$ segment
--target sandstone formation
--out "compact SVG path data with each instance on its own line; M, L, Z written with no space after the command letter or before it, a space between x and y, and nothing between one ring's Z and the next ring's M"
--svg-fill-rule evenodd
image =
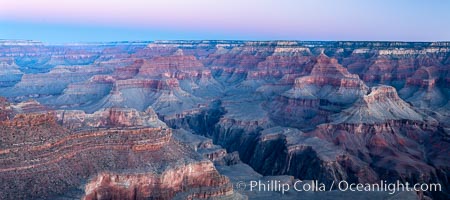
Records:
M43 111L40 105L35 102L27 102L15 105L2 101L2 116L6 115L0 123L2 136L1 140L0 179L2 189L0 193L1 199L32 199L36 198L59 199L144 199L152 198L161 199L181 198L186 199L192 199L233 196L233 189L227 177L219 174L216 170L212 162L202 157L189 148L172 139L172 130L159 120L151 108L144 113L140 113L133 109L113 108L91 114L86 114L82 111Z

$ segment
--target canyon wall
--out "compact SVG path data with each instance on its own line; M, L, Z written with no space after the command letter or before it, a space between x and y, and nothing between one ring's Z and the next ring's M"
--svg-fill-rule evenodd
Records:
M49 194L56 196L68 192L76 198L95 199L140 199L151 197L164 199L177 198L242 197L231 188L229 180L216 171L215 166L234 166L241 161L263 176L287 175L304 180L319 180L326 183L342 180L358 183L373 183L381 180L417 183L440 183L443 187L442 192L425 192L424 195L437 199L449 199L450 151L450 42L397 42L227 41L215 40L211 41L163 41L50 45L29 41L9 41L0 44L0 97L0 124L2 128L0 177L11 185L2 184L1 194L11 200L15 197L34 198ZM207 143L182 134L183 130L209 139Z

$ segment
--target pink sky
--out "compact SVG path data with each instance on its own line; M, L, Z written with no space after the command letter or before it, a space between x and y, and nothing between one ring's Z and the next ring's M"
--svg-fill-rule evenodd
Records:
M53 0L0 0L0 22L16 23L50 24L86 26L98 26L131 29L148 29L166 31L198 31L204 33L216 34L221 33L228 34L233 37L224 39L239 39L239 35L257 36L262 35L258 38L277 39L282 38L291 39L350 40L450 40L450 28L441 24L450 20L450 1L390 0L367 1L349 0L213 0L163 0L159 1L145 0Z

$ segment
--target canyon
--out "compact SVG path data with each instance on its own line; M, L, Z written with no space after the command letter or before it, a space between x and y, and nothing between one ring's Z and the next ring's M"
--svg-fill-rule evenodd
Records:
M241 181L258 180L278 180L291 184L296 180L317 180L328 185L343 180L353 183L374 183L384 180L388 182L440 183L442 191L398 192L393 195L383 192L367 192L364 199L450 199L450 42L409 42L227 41L215 40L88 43L56 45L30 41L0 41L0 199L271 199L279 197L277 192L256 193L232 187ZM334 191L289 193L282 198L296 199L300 194L309 199L331 198L335 199L362 198L356 193Z

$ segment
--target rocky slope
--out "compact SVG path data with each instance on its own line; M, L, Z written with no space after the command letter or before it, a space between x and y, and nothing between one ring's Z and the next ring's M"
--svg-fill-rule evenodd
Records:
M163 122L159 121L155 113L150 110L144 113L140 113L135 110L125 109L110 109L86 115L83 111L56 111L45 110L36 102L29 102L16 105L9 104L5 101L2 110L2 116L6 115L9 119L3 118L0 124L1 128L0 175L1 188L0 195L2 199L81 199L146 199L150 198L169 199L179 196L187 199L191 199L234 196L233 188L227 177L219 174L216 170L212 162L202 157L191 149L172 139L172 131Z
M308 128L300 126L302 124L313 126L326 122L327 116L333 113L338 112L344 107L355 102L357 98L367 93L367 87L364 83L357 75L349 73L347 69L338 64L337 59L329 58L322 53L316 58L316 63L313 67L310 75L296 78L292 89L285 92L281 95L270 105L273 109L272 118L276 121L283 125L291 126L296 123L302 128Z

